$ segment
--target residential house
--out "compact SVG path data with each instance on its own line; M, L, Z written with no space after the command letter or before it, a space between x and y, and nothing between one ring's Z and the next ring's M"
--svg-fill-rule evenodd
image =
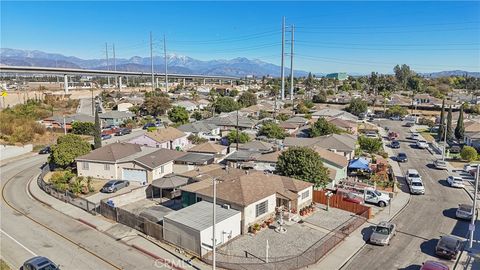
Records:
M285 132L291 135L294 135L298 131L300 126L298 124L286 122L284 121L285 122L280 122L278 125L285 130Z
M134 115L134 114L128 111L109 111L111 112L107 112L99 114L99 118L105 122L107 126L119 126L123 124L126 120L133 119Z
M203 120L204 122L218 126L222 132L225 131L229 131L236 128L237 126L237 117L236 112L231 112L233 113L224 113L214 117L207 119ZM253 120L245 116L239 114L238 117L238 129L241 130L251 129L255 127L256 122Z
M124 112L130 111L128 110L135 105L131 104L133 103L128 102L121 102L116 105L117 109L117 111Z
M206 142L201 144L200 144L193 147L187 150L188 152L205 154L209 154L214 156L215 160L214 162L217 163L223 160L223 158L227 155L228 147L226 146L211 142Z
M220 206L215 204L215 236L213 236L213 203L202 201L195 204L171 213L163 217L163 239L198 256L202 257L212 250L214 237L216 246L222 246L241 234L241 213L236 210Z
M187 137L189 137L185 133L175 128L171 127L161 128L144 134L140 136L130 140L129 143L156 148L172 149L179 150L185 149L189 144Z
M299 126L304 126L308 124L309 122L309 120L303 117L299 116L295 116L291 118L286 120L285 122L295 124Z
M184 155L177 157L174 161L174 167L173 172L176 173L181 173L193 170L199 167L200 166L205 166L214 163L215 158L214 155L208 154L193 153L189 152Z
M335 117L329 117L325 119L332 124L344 131L354 135L358 134L357 133L357 123L353 121Z
M53 116L42 120L42 123L45 127L50 128L61 128L63 129L65 124L65 127L68 131L72 129L72 126L73 122L88 122L93 123L95 122L95 118L93 116L84 114L75 114L73 115L68 115L64 117L62 116Z
M277 208L284 208L290 213L293 209L298 210L312 203L313 185L310 183L288 177L257 172L242 175L232 181L225 181L221 182L216 185L216 203L241 212L241 216L242 224L241 229L242 233L247 232L249 227L257 223L260 223L267 219L275 216ZM205 201L212 202L213 186L208 186L195 192L197 201Z
M239 150L243 150L252 151L263 153L273 152L274 150L274 145L270 143L262 141L256 140L241 144L239 144Z
M120 179L144 183L149 183L155 179L161 178L165 175L173 172L173 161L179 157L185 155L185 153L166 149L158 149L147 147L141 147L140 145L127 143L113 143L97 149L85 155L76 158L77 170L78 176L91 177L110 180L113 179Z
M197 104L194 103L190 101L178 101L173 104L173 106L177 106L185 108L188 112L192 112L198 109Z
M330 178L333 183L333 188L338 181L343 180L347 178L347 173L348 161L346 157L337 153L328 150L318 146L314 146L313 148L320 156L322 162L323 162L324 166L333 171L331 174L335 177Z
M466 145L471 146L475 148L480 152L480 132L465 132L464 136L464 140Z
M265 171L274 172L276 169L278 159L282 152L283 151L276 151L274 152L267 153L260 155L256 156L254 163L254 169L260 171Z
M182 125L178 127L178 131L179 130L183 132L189 136L192 134L210 141L217 141L221 139L220 132L220 127L214 124L209 123L205 121L199 121L191 123Z
M299 146L308 147L318 146L339 154L346 157L349 161L354 157L354 153L356 146L356 137L352 135L348 134L332 134L330 135L323 136L312 138L302 138L286 137L283 143L285 147Z
M320 110L312 114L312 119L325 118L337 118L342 120L354 122L358 121L358 117L352 114L345 111L331 108L326 108L321 110Z

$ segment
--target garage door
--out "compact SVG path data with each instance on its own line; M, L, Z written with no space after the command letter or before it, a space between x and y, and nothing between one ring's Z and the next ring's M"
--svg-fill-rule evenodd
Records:
M147 175L145 170L123 168L122 171L122 179L124 180L140 182L140 183L147 182Z

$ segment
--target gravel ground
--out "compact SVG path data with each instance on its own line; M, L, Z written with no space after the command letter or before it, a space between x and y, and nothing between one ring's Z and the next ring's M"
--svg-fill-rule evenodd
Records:
M326 205L317 204L317 209L314 214L306 218L305 222L321 227L328 230L332 230L336 228L351 218L355 214L339 209L330 207L329 211L326 211Z

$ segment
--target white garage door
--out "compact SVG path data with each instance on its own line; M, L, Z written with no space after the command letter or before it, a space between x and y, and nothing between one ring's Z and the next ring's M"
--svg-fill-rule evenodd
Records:
M145 170L123 168L122 171L122 179L124 180L140 182L140 183L147 182L147 175Z

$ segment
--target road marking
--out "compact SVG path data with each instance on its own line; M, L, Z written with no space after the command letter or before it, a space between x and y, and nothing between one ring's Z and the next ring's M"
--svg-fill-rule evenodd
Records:
M37 254L36 254L25 246L18 241L14 238L8 234L4 231L0 229L1 234L2 233L12 240L28 252L34 256L37 256Z

